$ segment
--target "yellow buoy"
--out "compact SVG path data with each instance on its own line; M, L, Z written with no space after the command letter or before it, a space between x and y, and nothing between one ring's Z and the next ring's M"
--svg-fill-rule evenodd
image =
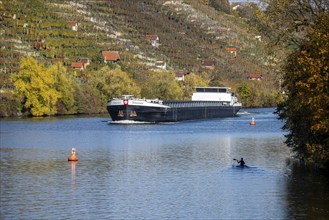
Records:
M250 123L250 125L256 125L255 119L252 117L252 119Z
M68 157L68 161L78 161L78 158L76 156L76 148L72 148L71 155L72 156Z

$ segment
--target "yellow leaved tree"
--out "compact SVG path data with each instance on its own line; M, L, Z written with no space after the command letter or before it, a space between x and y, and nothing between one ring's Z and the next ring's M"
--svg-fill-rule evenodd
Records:
M186 75L184 80L182 83L181 87L184 94L184 99L187 100L191 100L192 95L195 90L195 87L204 87L208 86L208 84L206 80L200 76L193 73L189 73L191 74Z
M26 57L21 59L20 70L17 75L13 75L13 80L16 91L24 97L24 106L33 116L37 116L52 115L56 114L56 103L61 94L55 89L55 76L43 65L39 65L35 59L31 57Z

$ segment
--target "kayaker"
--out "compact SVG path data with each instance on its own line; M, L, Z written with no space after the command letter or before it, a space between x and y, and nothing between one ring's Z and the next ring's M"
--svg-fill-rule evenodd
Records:
M245 163L242 157L240 161L237 160L237 161L240 165L238 166L244 167L245 165Z

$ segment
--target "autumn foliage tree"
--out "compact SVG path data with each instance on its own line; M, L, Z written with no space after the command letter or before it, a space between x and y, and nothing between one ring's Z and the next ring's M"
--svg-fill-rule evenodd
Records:
M208 86L208 84L206 80L200 76L193 73L189 73L191 74L186 75L184 80L182 83L181 87L184 95L184 99L187 100L191 100L192 95L195 90L195 87L199 87Z
M281 118L286 120L284 128L289 131L286 142L294 151L299 157L304 159L308 162L323 168L329 168L329 21L329 13L326 11L319 15L310 30L306 41L301 45L300 49L290 55L284 69L284 90L288 98L278 107L278 112Z
M155 98L159 98L163 100L177 100L182 99L183 95L183 93L176 80L175 81L175 76L173 72L154 72L153 74L149 76L147 80L143 83L142 88L142 96L144 97Z
M32 116L54 115L57 111L56 106L57 100L61 97L60 93L56 90L55 85L55 76L47 71L50 70L43 65L39 65L35 59L31 57L27 57L22 59L19 73L13 76L14 85L19 93L25 97L24 103L24 107L31 112Z

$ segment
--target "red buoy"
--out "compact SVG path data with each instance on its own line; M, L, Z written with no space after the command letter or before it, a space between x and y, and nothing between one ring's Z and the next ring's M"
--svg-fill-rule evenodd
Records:
M68 157L68 161L78 161L78 158L76 156L76 148L72 148L71 155L72 156Z
M252 119L250 123L250 125L256 125L255 119L252 117Z

